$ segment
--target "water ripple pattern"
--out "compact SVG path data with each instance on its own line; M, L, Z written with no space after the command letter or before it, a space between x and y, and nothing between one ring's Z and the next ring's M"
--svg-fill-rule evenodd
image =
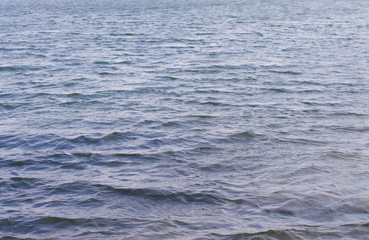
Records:
M74 0L2 0L0 7L0 239L324 239L365 239L369 234L369 44L369 1L363 0L280 0L272 1L250 0Z

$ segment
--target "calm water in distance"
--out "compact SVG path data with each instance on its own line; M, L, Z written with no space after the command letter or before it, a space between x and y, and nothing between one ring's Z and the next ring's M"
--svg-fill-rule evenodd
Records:
M57 0L1 0L0 5L0 235L1 239L366 239L369 233L369 1L363 0L183 0Z

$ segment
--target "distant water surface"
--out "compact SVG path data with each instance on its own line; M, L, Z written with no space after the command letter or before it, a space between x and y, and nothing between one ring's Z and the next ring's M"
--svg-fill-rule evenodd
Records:
M0 7L0 233L1 239L367 239L369 230L369 0L280 0L272 1L250 0L92 0L34 0L1 0Z

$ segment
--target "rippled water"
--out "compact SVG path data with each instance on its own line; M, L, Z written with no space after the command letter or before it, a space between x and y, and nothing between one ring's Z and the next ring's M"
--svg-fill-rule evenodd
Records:
M4 239L300 239L365 239L369 233L369 94L369 0L303 0L299 1L285 0L270 1L252 0L93 0L59 1L2 0L0 5L0 236Z

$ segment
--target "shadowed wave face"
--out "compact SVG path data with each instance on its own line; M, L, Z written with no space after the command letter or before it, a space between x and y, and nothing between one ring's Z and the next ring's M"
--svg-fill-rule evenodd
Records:
M319 0L315 1L191 0L187 1L171 0L109 0L43 1L13 0L0 3L0 239L228 239L365 239L369 234L369 161L369 111L368 106L369 70L369 2L362 0L343 1Z

